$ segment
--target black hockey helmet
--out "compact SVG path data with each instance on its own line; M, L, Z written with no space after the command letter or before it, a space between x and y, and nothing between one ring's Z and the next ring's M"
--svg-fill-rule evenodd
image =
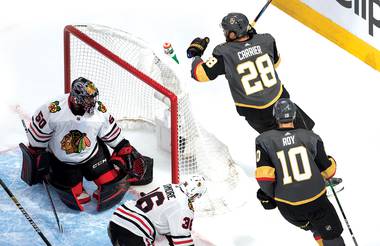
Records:
M290 99L286 98L280 98L275 104L273 108L273 114L275 118L278 123L282 123L293 122L296 116L297 107L296 106Z
M78 107L88 113L91 114L95 111L94 110L97 100L98 102L99 93L94 83L85 78L81 77L79 77L72 82L70 94L72 102L74 103L74 106Z
M244 14L240 13L229 13L222 19L221 26L222 27L227 41L233 41L229 39L229 36L230 32L234 32L236 36L236 38L239 38L245 35L251 34L256 32L250 24L248 19Z

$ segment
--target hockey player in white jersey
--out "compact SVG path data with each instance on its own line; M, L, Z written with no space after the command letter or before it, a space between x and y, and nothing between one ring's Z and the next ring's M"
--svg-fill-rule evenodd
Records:
M152 165L152 159L144 157L123 137L121 129L103 103L98 100L99 92L94 83L81 77L73 81L71 92L59 98L40 107L33 116L27 131L29 146L20 144L24 156L21 178L30 185L48 180L55 189L64 203L70 208L83 211L83 204L89 202L91 198L85 190L82 183L83 177L96 183L98 189L93 195L98 203L97 210L104 210L118 203L123 197L129 186L129 183L140 182L146 172L148 164ZM106 145L115 150L111 156Z
M108 229L110 238L113 245L124 246L137 246L154 245L157 234L165 235L171 245L189 246L194 244L191 234L194 213L193 204L194 200L201 197L206 191L205 180L202 176L195 175L179 185L169 184L163 185L146 194L136 201L129 201L117 208L113 214Z

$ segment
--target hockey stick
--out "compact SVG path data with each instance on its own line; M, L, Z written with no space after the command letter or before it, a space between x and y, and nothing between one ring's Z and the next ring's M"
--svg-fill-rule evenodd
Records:
M260 11L258 15L257 14L256 18L249 24L253 27L265 11L272 1L273 0L271 0L267 1L267 2Z
M48 182L45 177L43 180L43 184L48 195L52 209L54 213L58 227L60 233L63 233L63 227L61 223L60 222L56 209L51 196L50 192L48 188Z
M45 177L43 179L43 184L46 191L48 195L48 197L50 201L51 206L56 219L57 225L60 233L63 233L63 227L61 223L60 222L55 206L51 196L51 194L48 188L48 183ZM25 132L27 133L28 131L25 121L22 118L21 121L24 127Z
M340 203L334 188L333 187L333 186L330 180L327 180L328 183L331 189L336 200L341 212L347 226L354 242L355 246L358 246L358 244L355 237L349 224L345 214Z
M8 188L2 180L0 177L0 184L4 189L9 196L19 209L29 222L45 243L46 245L51 246L51 244L44 235L36 224L26 211L18 201L11 191Z

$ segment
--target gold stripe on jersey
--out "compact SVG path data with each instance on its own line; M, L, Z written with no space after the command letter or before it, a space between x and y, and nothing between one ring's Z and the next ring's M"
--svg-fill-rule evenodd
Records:
M197 64L195 69L194 71L195 79L200 82L205 82L210 80L208 76L207 75L207 74L202 65L205 63L203 62L201 62Z
M318 246L324 246L322 238L317 239L316 241L318 244Z
M329 160L331 163L330 167L329 167L325 170L322 172L321 171L321 175L326 179L329 179L334 176L334 175L336 171L336 163L334 159L333 158L329 158Z
M275 200L281 202L291 205L295 206L305 204L313 201L317 199L322 196L326 192L326 188L324 188L320 193L315 196L311 197L311 198L295 202L293 202L286 200L280 198L274 197Z
M263 181L274 181L275 179L275 168L268 166L261 166L257 168L255 172L256 180Z
M260 109L264 109L269 107L275 103L280 97L283 91L283 86L281 85L279 92L277 95L273 100L266 104L261 106L255 105L250 105L246 104L238 103L235 102L236 107L237 106L251 108Z

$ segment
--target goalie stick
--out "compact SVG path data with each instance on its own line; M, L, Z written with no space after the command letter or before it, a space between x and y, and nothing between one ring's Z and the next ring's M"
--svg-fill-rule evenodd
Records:
M58 228L60 233L63 233L63 226L60 222L59 217L58 217L56 209L51 196L50 190L48 188L48 182L45 177L43 180L43 184L48 195L52 208L53 211L55 216Z
M0 184L4 189L8 195L12 200L18 208L26 218L45 243L46 245L51 246L51 244L36 224L23 207L18 201L16 197L13 194L2 180L0 177Z
M48 188L48 182L46 178L44 176L43 180L43 184L46 191L47 192L50 203L55 217L56 219L57 225L60 233L63 233L63 226L60 222L55 206L51 196L51 194ZM21 121L23 125L25 132L28 133L28 130L25 122L22 118Z

